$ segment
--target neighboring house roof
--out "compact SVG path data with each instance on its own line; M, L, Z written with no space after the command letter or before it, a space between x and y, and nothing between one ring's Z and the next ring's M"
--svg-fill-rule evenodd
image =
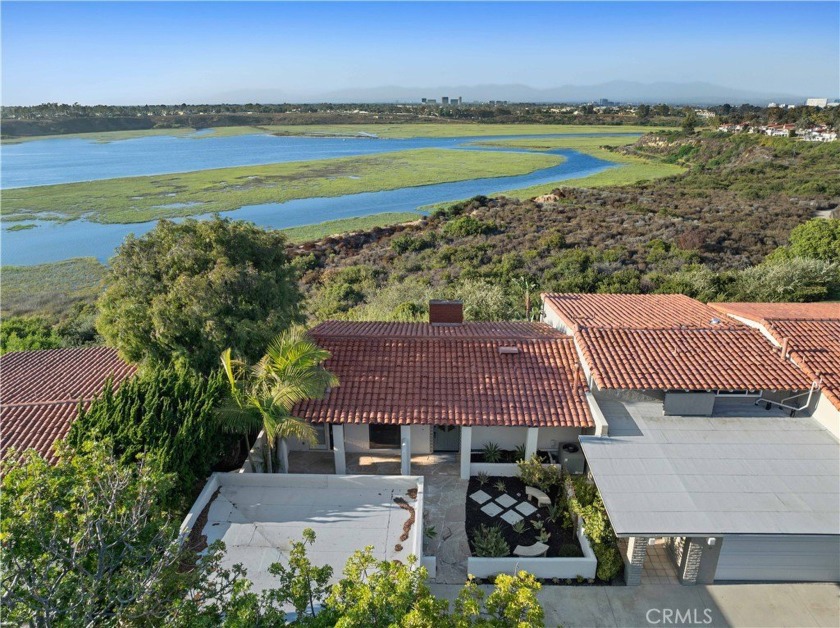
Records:
M515 338L562 337L562 333L543 323L515 322L475 322L456 324L403 323L397 322L364 322L326 321L313 329L310 333L323 336L376 337L398 337L477 338L484 339L497 338L506 339Z
M840 450L834 437L817 422L806 416L789 417L784 411L758 408L749 400L729 400L726 416L708 417L662 416L662 402L597 399L610 423L610 437L583 436L579 439L613 527L619 536L714 536L730 534L837 534L840 523Z
M32 448L49 460L54 462L53 443L66 435L77 413L79 403L89 401L101 392L109 375L118 383L135 372L135 367L122 361L114 350L106 347L84 347L8 353L0 358L0 430L2 434L1 454L13 447L19 451Z
M555 312L571 330L583 327L648 329L666 329L684 327L731 327L739 324L720 316L719 312L692 298L677 294L650 295L644 294L580 294L546 293L542 295L545 306Z
M791 359L813 379L820 379L822 392L840 411L840 302L822 302L818 303L718 303L713 306L722 312L749 320L762 327L781 345L786 337L789 342L788 348Z
M758 303L736 302L726 302L724 303L709 303L710 307L723 313L748 319L758 323L764 320L789 319L805 320L824 319L840 319L840 302L790 303Z
M310 400L297 405L295 415L313 422L459 425L466 426L589 427L594 425L585 396L585 378L580 374L572 339L541 323L467 323L456 326L434 326L430 324L327 322L311 330L310 335L333 356L324 365L336 375L341 383L322 400ZM517 349L515 353L501 352L500 347Z
M575 335L598 387L604 389L711 390L800 390L809 388L811 380L795 366L774 354L759 331L745 326L713 329L580 329Z

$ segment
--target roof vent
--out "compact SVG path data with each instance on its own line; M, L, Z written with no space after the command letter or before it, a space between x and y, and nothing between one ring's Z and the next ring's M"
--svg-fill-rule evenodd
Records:
M463 324L463 302L459 300L429 300L429 322L432 324Z
M710 324L715 325L717 325L721 323L721 321L720 319L716 317L711 319Z
M498 349L499 353L503 355L510 354L518 354L520 349L516 346L499 346Z

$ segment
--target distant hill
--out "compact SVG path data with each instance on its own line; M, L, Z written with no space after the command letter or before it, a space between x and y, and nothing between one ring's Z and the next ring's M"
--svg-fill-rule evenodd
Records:
M612 81L591 85L564 85L560 87L541 89L519 84L495 84L423 87L386 86L369 88L350 88L319 93L297 94L278 89L240 90L212 95L207 101L240 103L253 102L271 103L280 102L321 102L352 103L419 102L421 98L435 98L439 103L442 96L461 97L466 101L482 101L499 100L513 102L563 102L572 103L597 101L603 98L616 102L713 105L728 103L733 105L747 103L763 106L772 101L790 103L804 102L804 96L774 92L753 92L702 82L665 82L643 83L628 81Z

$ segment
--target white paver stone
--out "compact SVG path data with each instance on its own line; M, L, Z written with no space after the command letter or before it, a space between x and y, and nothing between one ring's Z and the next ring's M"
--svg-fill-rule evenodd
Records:
M528 516L532 514L537 511L537 508L528 502L521 502L514 508L518 511L523 515Z
M482 490L480 490L470 495L471 499L480 504L487 502L491 497L491 496Z
M504 494L498 497L497 497L495 501L505 508L509 508L515 504L517 500L509 495L508 494Z
M490 502L481 507L481 510L490 517L495 517L504 510L494 502Z
M502 514L501 518L509 524L513 525L522 520L524 518L516 510L512 509Z

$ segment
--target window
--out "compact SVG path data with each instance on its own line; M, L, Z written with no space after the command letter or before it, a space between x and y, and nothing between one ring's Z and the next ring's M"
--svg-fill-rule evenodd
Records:
M401 427L397 425L369 424L369 440L371 449L399 449L401 444Z

